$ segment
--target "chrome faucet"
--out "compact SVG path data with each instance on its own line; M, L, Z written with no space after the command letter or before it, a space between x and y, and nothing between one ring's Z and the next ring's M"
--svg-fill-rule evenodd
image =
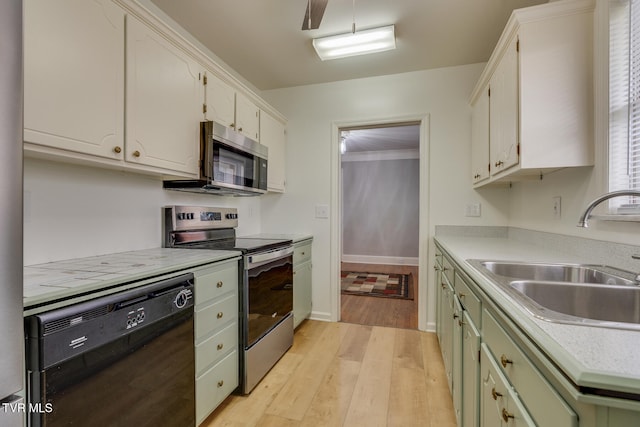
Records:
M588 226L588 220L590 216L593 209L602 202L615 197L624 196L636 196L640 197L640 190L619 190L607 193L597 198L590 203L589 204L580 218L577 226L587 228Z

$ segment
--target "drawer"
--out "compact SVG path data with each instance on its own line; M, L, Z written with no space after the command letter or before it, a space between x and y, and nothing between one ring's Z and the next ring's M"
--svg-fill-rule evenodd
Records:
M218 362L226 354L233 350L237 350L239 336L238 323L233 323L206 339L195 347L195 362L196 376L199 376L211 366Z
M481 329L482 306L481 301L471 289L463 278L456 273L455 276L455 284L456 294L467 312L477 328Z
M234 293L208 306L201 308L197 308L195 312L195 342L197 346L201 341L211 335L213 331L220 328L226 324L233 322L237 323L239 315L238 294Z
M538 425L545 426L560 426L564 427L577 426L577 416L573 411L551 386L533 364L513 341L488 311L483 310L483 336L486 343L498 362L499 367L511 384L516 390L525 405Z
M454 269L453 265L449 260L447 257L443 257L443 274L447 279L449 283L453 286L454 282Z
M309 243L304 243L299 246L294 246L293 263L295 265L306 261L311 259L311 253L312 245L309 241Z
M237 291L238 287L238 261L233 261L207 270L203 270L195 273L195 299L196 309L211 300L219 297L228 292Z
M218 405L238 387L239 383L239 369L238 352L234 351L227 356L201 376L196 378L196 425L199 425L209 414L215 410Z
M480 425L485 426L537 426L518 397L516 392L510 387L493 357L487 349L486 345L483 343L481 353L481 389L480 400L481 412L480 410L481 420Z

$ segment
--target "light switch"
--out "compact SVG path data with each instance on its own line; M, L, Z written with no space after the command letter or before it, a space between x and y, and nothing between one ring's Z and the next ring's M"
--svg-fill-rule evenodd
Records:
M465 216L468 217L480 217L481 215L481 207L480 203L473 203L471 204L467 204L465 208Z

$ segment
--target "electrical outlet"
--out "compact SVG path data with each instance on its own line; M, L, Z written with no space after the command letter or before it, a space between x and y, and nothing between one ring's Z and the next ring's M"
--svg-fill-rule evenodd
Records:
M561 198L560 196L556 196L552 198L553 202L553 215L554 219L560 219L561 217Z
M327 219L329 216L329 209L328 205L316 205L315 208L315 217L321 219Z

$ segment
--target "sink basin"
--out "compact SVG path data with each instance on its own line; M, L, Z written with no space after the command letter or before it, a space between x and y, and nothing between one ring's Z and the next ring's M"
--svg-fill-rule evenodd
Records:
M622 277L618 274L625 274L626 272L605 266L597 266L573 264L551 264L535 263L513 262L481 261L480 265L496 275L519 279L530 280L581 283L588 283L614 285L631 285L635 284L633 280ZM613 271L620 272L614 275Z
M475 268L509 294L518 303L533 315L541 319L552 322L625 329L640 330L640 287L635 280L635 274L608 266L578 264L542 263L484 260L466 260Z
M602 321L627 323L640 325L640 287L633 286L603 285L533 281L512 281L509 286L533 301L541 307L527 307L536 309L533 314L549 320L567 321L571 319L557 317L556 313L549 313L548 310L579 318L589 319Z

